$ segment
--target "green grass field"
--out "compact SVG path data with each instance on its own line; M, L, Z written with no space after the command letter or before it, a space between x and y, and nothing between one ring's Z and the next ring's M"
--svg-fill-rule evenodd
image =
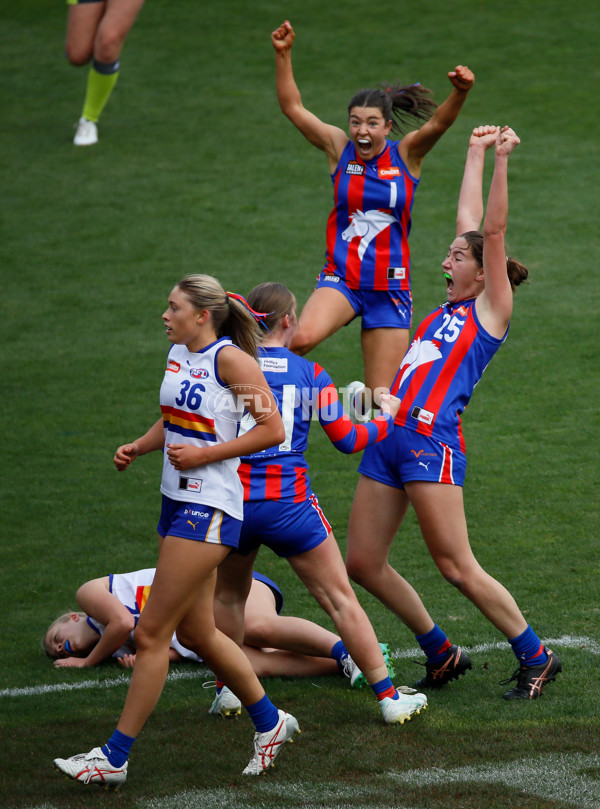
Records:
M204 3L149 0L125 46L119 83L101 121L98 146L74 149L72 126L80 115L86 70L75 71L62 56L65 4L22 0L0 4L2 127L0 155L3 312L1 344L5 410L2 426L0 585L0 727L0 796L8 809L280 807L435 809L592 809L600 806L600 610L598 604L598 226L598 5L588 0L573 7L554 0L443 3L439 0L323 3L312 0ZM261 280L283 280L303 303L322 264L325 220L332 200L326 162L283 118L276 103L270 31L286 16L296 26L295 73L307 108L344 127L346 103L356 89L386 80L422 81L440 102L450 89L446 71L465 62L476 72L476 85L457 123L426 159L414 211L412 239L416 322L444 297L439 265L454 233L456 201L469 131L480 123L510 123L523 139L510 167L509 248L531 271L531 284L518 290L510 337L479 385L463 424L469 451L466 504L473 547L484 567L510 588L531 624L562 658L564 673L537 702L508 704L498 683L513 672L515 658L493 627L437 573L410 514L393 547L393 563L419 590L436 621L472 654L473 672L431 698L428 710L403 727L385 728L369 690L352 692L339 678L271 680L265 684L272 700L298 716L303 733L266 777L249 781L240 776L251 752L251 722L216 722L206 715L212 695L201 686L211 675L201 667L181 664L135 746L127 786L115 796L62 780L52 769L52 758L89 750L111 734L124 699L128 676L112 663L96 669L56 671L41 651L40 638L52 618L73 606L76 587L91 577L154 565L160 458L145 458L124 476L112 468L113 450L155 421L166 346L160 319L169 290L188 271L208 272L243 294ZM339 455L315 426L309 453L313 484L342 548L359 459ZM395 652L398 685L421 677L415 640L378 602L359 592L379 635ZM340 386L362 375L358 324L353 323L313 352ZM288 611L330 625L284 563L262 550L257 567L280 582Z

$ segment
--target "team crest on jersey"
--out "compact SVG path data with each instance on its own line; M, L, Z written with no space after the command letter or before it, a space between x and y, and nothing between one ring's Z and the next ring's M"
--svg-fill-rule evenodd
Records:
M365 171L365 165L354 161L350 161L347 166L345 173L349 175L355 175L360 176L364 175Z
M208 370L201 368L190 368L190 374L193 378L202 379L206 379L209 375Z
M400 176L400 168L395 166L391 166L389 167L380 167L378 170L378 175L380 179L389 179Z
M346 241L351 241L355 238L360 238L360 243L358 249L358 258L362 260L366 250L371 241L381 232L392 225L396 221L394 216L378 209L373 209L365 211L357 210L349 216L349 225L342 233L342 238Z
M442 357L441 351L436 343L430 340L423 340L416 338L410 346L403 360L400 370L403 372L398 386L398 390L402 385L404 380L420 366L434 362Z
M171 359L168 363L166 370L172 372L177 373L179 372L181 367L180 363L172 360Z

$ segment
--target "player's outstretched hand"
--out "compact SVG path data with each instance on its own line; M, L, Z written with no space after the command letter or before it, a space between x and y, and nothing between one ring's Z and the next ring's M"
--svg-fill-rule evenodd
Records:
M507 126L503 126L500 130L497 136L495 149L497 155L509 155L516 146L520 144L520 139L514 131L514 130Z
M124 471L138 455L138 450L137 446L134 442L133 444L127 444L120 446L117 450L113 459L114 464L118 471Z
M449 72L448 77L456 89L466 93L471 89L475 81L474 74L467 66L457 65L454 70Z
M271 35L271 40L276 51L283 52L291 49L295 37L295 33L289 21L285 20Z

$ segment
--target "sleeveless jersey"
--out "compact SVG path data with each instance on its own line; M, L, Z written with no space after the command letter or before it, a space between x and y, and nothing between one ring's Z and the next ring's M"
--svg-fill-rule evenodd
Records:
M109 574L109 590L134 616L136 627L140 615L146 603L155 574L155 567L121 574ZM180 644L174 632L170 646L174 649L184 658L198 662L204 662L197 654ZM129 654L136 654L136 649L132 632L127 642L111 656L117 658ZM253 578L264 583L279 592L276 584L262 574L253 570ZM87 623L101 636L105 630L104 625L88 616ZM282 595L279 604L284 603ZM276 611L280 612L281 606Z
M321 366L295 354L283 347L266 347L259 350L259 362L280 410L285 429L285 438L281 445L241 458L239 473L244 489L244 501L277 500L292 502L304 502L312 495L307 462L304 457L311 420L318 419L328 437L336 448L345 453L357 452L387 436L392 427L392 419L390 415L379 416L368 424L354 425L344 411L337 392L329 375ZM253 417L245 415L240 429L245 432L254 425Z
M186 346L174 344L169 351L166 370L160 393L160 402L165 432L165 443L182 443L202 447L233 440L237 435L242 412L234 396L218 376L217 356L222 347L234 345L229 338L222 338L198 352L190 352ZM181 472L174 469L165 452L161 488L161 492L173 500L198 503L218 508L240 521L243 517L242 489L237 472L239 458L215 462Z
M110 574L109 579L109 591L133 614L136 625L147 600L151 585L154 579L155 569L151 568L120 574ZM116 658L129 654L135 654L136 650L132 631L128 639L112 656ZM101 635L105 632L105 626L98 621L88 616L87 623Z
M348 142L332 177L334 189L334 207L328 219L326 234L326 262L323 272L342 278L350 289L379 290L410 290L410 254L408 242L414 193L420 181L409 173L399 154L397 141L387 140L383 153L365 163L359 158L352 142Z
M474 388L494 354L506 338L508 331L501 340L492 336L482 327L475 310L475 299L454 303L446 303L425 318L418 327L393 383L391 392L403 401L394 423L436 439L465 453L460 416L468 404Z

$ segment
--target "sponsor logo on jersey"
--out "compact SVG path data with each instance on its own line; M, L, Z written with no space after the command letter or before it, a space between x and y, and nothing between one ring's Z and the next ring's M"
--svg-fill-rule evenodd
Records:
M189 478L185 477L180 477L179 484L179 489L197 492L200 492L202 488L202 479Z
M209 375L208 370L201 368L190 368L190 374L193 378L206 379Z
M387 276L388 280L394 279L398 279L403 280L406 278L406 267L387 267Z
M277 373L281 372L286 374L288 370L288 357L260 357L259 360L261 368L264 372L268 371Z
M168 363L166 370L172 372L177 373L179 372L181 367L180 363L172 360L171 359Z
M419 421L428 425L432 424L435 417L435 413L415 406L411 412L411 417Z
M345 173L349 175L356 175L360 176L364 175L365 171L365 165L354 161L350 161L347 166Z
M329 283L339 283L341 278L333 274L325 273L323 278L322 280Z
M400 176L400 167L390 166L392 167L380 167L378 170L378 175L380 179L391 179L389 178Z
M457 313L463 316L465 316L468 314L468 310L463 306L460 306L457 311Z
M422 449L417 450L411 449L410 451L415 457L417 459L421 457L437 457L437 453L433 452L426 452Z

